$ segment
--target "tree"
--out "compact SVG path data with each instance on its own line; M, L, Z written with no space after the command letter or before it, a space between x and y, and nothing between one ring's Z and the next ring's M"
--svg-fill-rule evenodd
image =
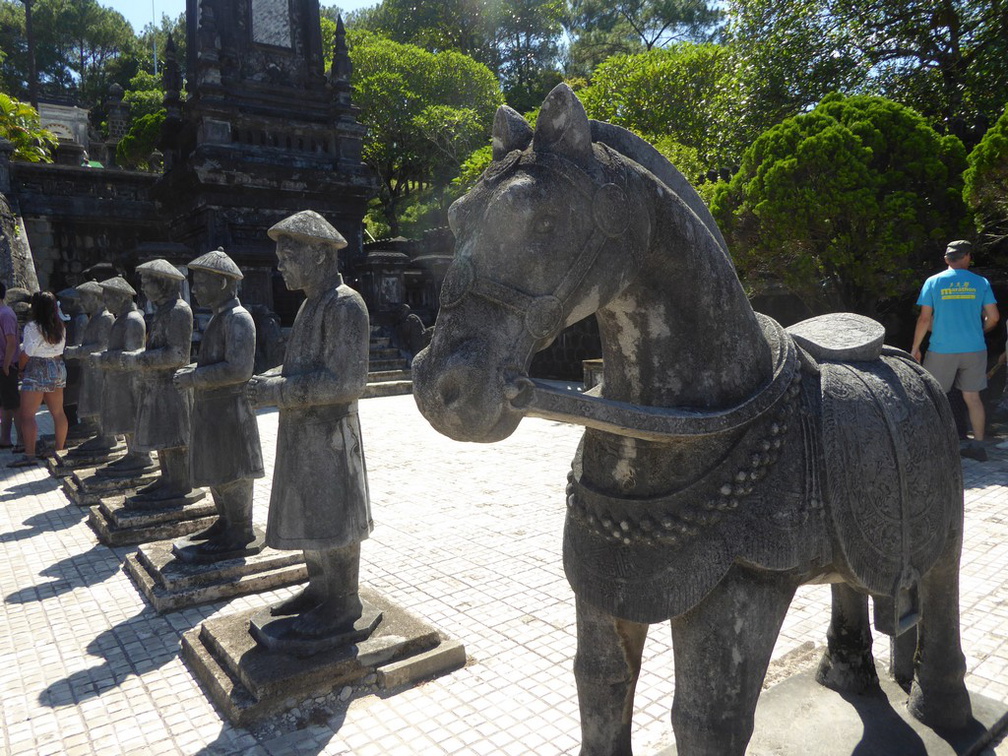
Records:
M365 162L374 169L380 180L379 197L385 219L393 236L400 234L400 217L403 203L412 193L439 192L458 173L459 165L477 145L488 141L493 115L503 99L494 75L484 66L464 55L451 51L433 54L412 45L404 45L364 32L355 32L347 36L354 68L354 101L361 109L361 122L368 128L363 153Z
M835 90L878 94L915 108L934 124L975 144L987 124L996 118L1008 97L1008 12L1001 1L979 2L972 0L793 0L784 4L773 0L729 0L726 37L735 57L742 116L750 118L754 135L781 117L791 116L813 105L827 92Z
M160 109L155 112L146 114L134 120L129 130L118 143L116 149L116 163L122 167L143 170L153 170L156 166L151 165L150 157L157 147L166 113L165 109Z
M632 54L683 41L708 41L722 17L716 3L699 0L571 0L567 29L573 41L569 47L567 73L571 75L590 76L597 65L613 55Z
M666 49L656 49L634 55L619 55L604 61L596 70L590 86L581 91L579 95L590 117L619 125L634 131L653 142L663 138L669 138L696 151L707 166L720 164L722 143L727 139L721 132L729 127L721 114L721 85L727 71L726 51L722 46L713 44L678 43Z
M49 153L57 147L58 141L55 135L42 127L37 111L29 105L0 92L0 137L8 140L14 144L12 159L30 162L53 162Z
M717 186L711 208L728 240L741 277L754 286L767 277L779 279L814 311L846 309L874 316L880 300L914 289L940 256L945 242L965 234L965 208L961 199L965 151L958 137L938 135L918 113L881 97L829 95L812 112L790 118L761 135L743 156L741 168L729 183Z
M565 7L563 0L507 0L501 3L501 17L497 35L500 63L499 75L507 102L521 112L538 106L552 88L563 79L559 71L560 38Z
M977 230L990 248L1001 253L997 256L1003 259L1008 257L1008 251L1005 247L1008 240L1008 107L999 119L987 132L970 154L968 160L969 167L964 175L964 199L973 212Z

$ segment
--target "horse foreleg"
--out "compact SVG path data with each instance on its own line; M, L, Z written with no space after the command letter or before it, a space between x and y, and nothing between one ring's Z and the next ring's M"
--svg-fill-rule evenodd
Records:
M581 756L627 756L631 754L631 725L635 687L640 671L642 653L648 625L617 619L577 597L576 602L577 628L577 649L574 665L579 701L582 736Z
M789 605L800 581L789 576L754 570L736 565L697 607L671 621L676 681L672 715L672 724L679 756L743 756L753 731L754 713L771 654Z
M822 657L816 675L817 682L829 688L842 692L861 693L879 686L878 678L872 653L872 638L868 616L868 596L857 592L844 583L835 583L831 585L832 597L831 621L827 634L827 648Z
M962 530L949 536L949 541L941 558L921 580L921 620L918 626L918 639L914 678L907 707L914 716L929 726L939 729L956 729L966 726L971 720L971 705L964 681L966 667L960 641L959 600L959 568Z

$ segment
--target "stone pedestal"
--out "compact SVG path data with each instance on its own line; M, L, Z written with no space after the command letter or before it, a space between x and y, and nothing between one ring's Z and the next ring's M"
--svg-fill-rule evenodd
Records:
M937 733L911 716L906 707L907 695L886 673L879 674L883 692L872 695L843 695L817 684L814 670L807 670L778 683L762 694L757 707L754 733L746 752L747 756L782 756L814 753L819 756L892 756L899 754L927 756L955 756L960 753L993 756L996 752L987 748L1008 730L1008 705L976 694L970 694L974 720L971 726L962 731ZM659 752L658 756L676 756L678 750L673 746ZM999 746L996 753L1008 753Z
M216 520L217 512L211 499L201 490L197 490L184 499L166 502L161 509L140 509L126 506L123 494L99 499L99 503L91 507L88 523L96 533L101 544L112 546L130 545L170 539L187 535L208 527ZM196 499L193 494L203 494Z
M414 683L465 666L465 651L461 643L444 637L438 630L394 604L375 591L361 586L360 595L365 606L381 614L381 620L367 639L302 658L290 654L270 652L250 635L250 622L263 620L263 610L251 610L235 615L209 620L182 636L182 657L220 712L236 725L245 727L256 721L374 673L379 688L390 689Z
M206 564L189 564L173 556L173 541L161 541L141 545L136 553L127 555L125 562L125 569L146 599L161 614L204 603L219 601L239 596L271 590L308 580L302 551L281 551L266 549L252 556L223 560Z
M74 449L59 451L55 452L47 461L48 471L55 477L64 478L79 470L87 468L96 468L114 461L125 455L127 449L125 443L119 443L113 449L106 451L88 451L78 447Z
M156 480L159 473L156 466L148 471L134 476L114 477L102 477L97 475L98 468L89 468L79 469L63 479L63 489L71 501L79 506L94 506L100 504L103 498L114 496L129 497L138 489Z

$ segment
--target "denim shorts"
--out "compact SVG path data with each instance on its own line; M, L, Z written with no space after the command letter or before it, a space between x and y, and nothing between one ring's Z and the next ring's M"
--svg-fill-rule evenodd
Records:
M21 391L51 392L66 387L66 367L61 357L55 358L30 357L22 374Z

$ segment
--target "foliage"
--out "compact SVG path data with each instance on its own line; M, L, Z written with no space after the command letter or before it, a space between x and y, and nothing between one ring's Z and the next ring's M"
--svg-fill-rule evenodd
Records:
M1008 14L1001 3L964 0L793 0L784 4L772 0L729 0L726 38L733 52L740 104L738 115L748 120L748 133L753 137L781 118L803 112L831 90L880 94L920 111L931 123L974 143L979 139L985 123L995 120L1008 96Z
M965 150L956 136L940 137L916 112L881 97L828 95L814 111L788 119L764 133L743 155L741 169L728 184L718 184L711 207L727 238L741 276L752 285L767 277L778 278L815 311L846 309L874 315L879 300L913 289L940 258L945 243L964 234L965 210L961 197Z
M361 109L361 121L368 129L364 147L364 160L374 169L380 180L379 197L391 234L398 235L401 205L412 193L433 187L442 190L457 173L460 164L477 145L487 141L494 113L503 98L492 72L466 55L451 51L433 54L414 46L399 44L365 32L354 32L349 39L354 71L354 101Z
M95 0L33 0L32 11L38 74L42 91L51 94L78 94L86 106L97 103L114 80L124 85L135 72L135 61L117 71L113 63L124 57L131 59L136 41L132 28L122 15L113 10L102 6ZM0 85L6 90L23 97L28 93L28 63L24 8L20 3L4 0L0 5L0 46L8 53L0 70Z
M144 115L134 121L129 130L118 143L116 150L116 163L122 167L143 170L152 170L155 166L150 165L150 157L158 145L162 125L167 114L163 108L156 112Z
M0 137L8 140L14 144L12 159L30 162L52 162L49 152L55 149L58 143L56 136L42 127L37 111L29 105L0 92Z
M970 154L968 160L969 166L964 175L964 198L973 213L977 229L989 246L1001 252L1001 258L1008 256L1005 243L1008 238L1008 106L1001 116Z
M160 76L155 76L151 73L141 70L130 80L128 89L124 95L123 102L129 105L133 124L145 116L156 113L161 110L164 94Z
M651 141L664 137L696 150L700 159L709 164L716 164L721 157L723 144L727 139L722 132L730 128L721 115L721 86L726 73L726 53L722 46L711 44L679 43L667 49L657 49L634 55L621 55L608 59L596 69L591 85L578 93L590 117L622 126L643 135Z
M599 64L611 56L633 54L682 41L707 41L722 17L716 5L705 0L576 0L571 0L566 30L572 39L568 52L567 73L574 75L590 75Z

